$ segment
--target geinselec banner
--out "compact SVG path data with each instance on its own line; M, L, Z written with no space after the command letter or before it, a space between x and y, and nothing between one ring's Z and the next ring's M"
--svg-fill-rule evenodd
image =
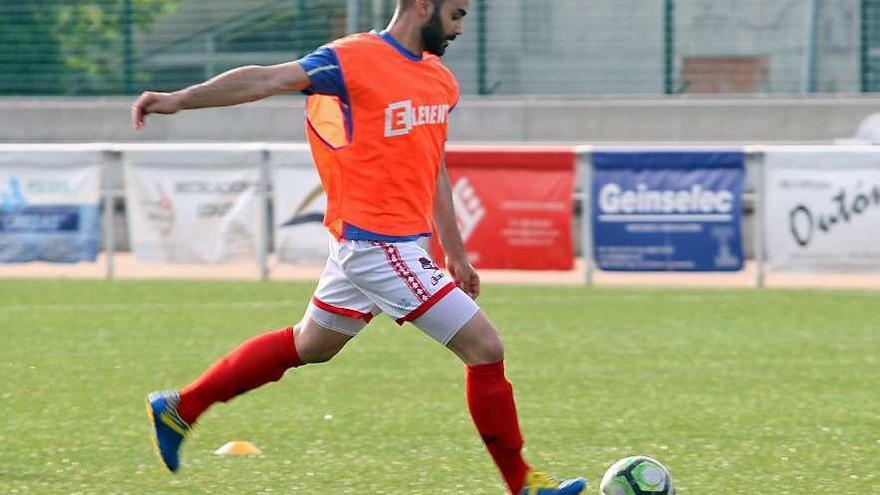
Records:
M261 174L262 154L258 151L248 151L173 150L130 152L125 155L125 171L128 217L132 248L139 261L190 263L216 263L255 259L259 244L259 210L262 206L258 192Z
M96 260L100 242L99 193L99 153L82 151L48 152L21 152L3 153L0 157L0 263L18 263L36 261L67 263Z
M769 148L766 152L766 206L765 233L768 265L775 271L819 272L834 271L880 271L880 150L835 148L819 148L800 151Z
M612 271L739 271L744 266L740 224L745 164L745 154L739 151L597 151L592 154L593 172L591 203L595 263L600 269Z

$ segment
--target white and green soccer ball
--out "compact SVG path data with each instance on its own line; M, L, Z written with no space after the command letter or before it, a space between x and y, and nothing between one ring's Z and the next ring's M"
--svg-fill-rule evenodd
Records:
M600 483L600 495L675 495L674 484L670 473L666 467L656 460L647 456L631 456L618 461L608 468Z

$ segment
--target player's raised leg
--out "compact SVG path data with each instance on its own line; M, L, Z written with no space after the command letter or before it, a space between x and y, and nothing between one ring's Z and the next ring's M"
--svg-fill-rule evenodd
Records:
M525 460L522 451L524 441L520 430L512 386L506 377L504 367L504 347L498 332L481 309L457 332L447 345L466 365L466 389L467 401L471 416L478 431L512 494L531 495L577 495L583 493L587 482L581 478L566 480L556 480L540 472L532 470Z
M268 383L279 380L287 370L310 363L328 362L352 337L357 331L348 334L326 328L316 322L311 317L307 317L297 326L261 334L248 340L219 360L192 383L180 391L153 392L148 396L147 410L153 430L156 447L165 466L173 472L179 469L179 448L200 416L214 403L228 401L239 395ZM353 321L349 327L358 331L364 322Z
M379 311L369 298L348 281L336 260L331 257L327 263L302 321L294 327L265 333L250 339L219 360L192 383L180 391L155 392L148 397L148 411L154 432L154 439L163 462L170 471L179 469L179 447L199 417L213 404L230 400L262 385L279 380L287 370L306 364L326 362L338 353Z

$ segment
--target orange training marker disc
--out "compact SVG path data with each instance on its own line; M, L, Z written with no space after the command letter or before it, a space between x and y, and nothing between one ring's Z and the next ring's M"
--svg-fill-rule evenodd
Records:
M214 454L219 455L239 456L256 455L262 454L261 450L251 443L247 441L232 441L227 443L215 451Z

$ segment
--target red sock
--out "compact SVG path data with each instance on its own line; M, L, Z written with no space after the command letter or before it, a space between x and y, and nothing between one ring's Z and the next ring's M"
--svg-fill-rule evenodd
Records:
M513 494L518 494L522 487L524 479L530 468L522 456L523 439L519 427L512 386L505 376L504 369L504 361L496 363L472 366L467 366L466 383L466 392L469 409L475 425L495 463L498 467L507 485Z
M218 361L195 381L181 391L177 409L181 419L192 425L205 410L215 402L226 402L237 396L267 383L279 380L287 369L302 365L294 343L293 328L289 327L281 330L264 333L248 340Z

